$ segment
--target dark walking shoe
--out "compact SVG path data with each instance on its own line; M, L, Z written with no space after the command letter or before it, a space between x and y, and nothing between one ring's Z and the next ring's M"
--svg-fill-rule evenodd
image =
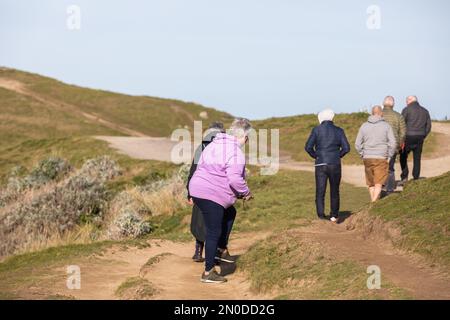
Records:
M215 259L222 262L233 263L235 263L234 259L232 257L227 249L223 251L221 251L218 249L216 253Z
M328 220L330 219L326 216L319 216L318 218L321 220Z
M206 260L200 255L194 254L194 256L192 258L193 261L199 263L203 262Z
M207 276L204 271L201 277L201 282L206 283L222 283L227 282L227 279L224 277L219 275L216 271L217 270L211 270Z
M194 256L192 258L194 262L204 262L204 258L202 256L204 244L201 242L197 241L196 244Z

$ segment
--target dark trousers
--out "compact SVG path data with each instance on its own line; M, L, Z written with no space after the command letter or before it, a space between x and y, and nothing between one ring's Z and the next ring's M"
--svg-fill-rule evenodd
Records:
M205 270L209 271L215 266L215 256L218 248L227 248L229 238L236 215L236 209L232 206L226 209L215 202L208 200L193 197L193 201L200 209L202 211L206 228L205 255Z
M421 158L424 140L426 138L423 136L406 136L405 145L404 151L400 154L400 162L402 170L401 178L403 180L408 178L409 172L408 164L407 162L409 153L412 151L413 153L413 179L420 179L421 163Z
M318 166L315 168L316 190L316 207L317 213L319 217L325 217L325 197L328 180L330 184L331 216L337 218L339 214L340 200L340 196L339 192L341 177L341 165L325 165L323 166Z
M397 188L395 176L395 163L397 158L397 154L396 154L390 159L389 166L389 174L388 179L386 183L386 188L387 192L392 192Z

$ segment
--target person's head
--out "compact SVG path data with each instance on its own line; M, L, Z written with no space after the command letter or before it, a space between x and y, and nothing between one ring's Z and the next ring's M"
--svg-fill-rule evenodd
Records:
M408 96L406 99L407 106L408 105L412 104L410 103L418 102L418 98L416 96L410 95L412 96Z
M383 107L393 108L395 104L395 100L393 96L389 96L385 97L385 98L383 102Z
M383 110L381 106L377 105L372 108L372 115L374 116L378 116L382 117L383 115Z
M208 131L218 131L224 133L225 131L223 122L215 121L211 123L208 128Z
M320 124L321 123L325 121L333 121L335 114L333 110L328 108L322 111L318 114L318 119Z
M247 142L249 133L250 133L251 127L252 129L251 124L249 120L244 118L236 118L233 122L230 127L229 134L235 136L240 144L243 145Z

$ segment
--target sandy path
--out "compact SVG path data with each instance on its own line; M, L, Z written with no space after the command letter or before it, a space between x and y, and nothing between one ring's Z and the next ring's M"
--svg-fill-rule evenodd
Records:
M347 222L338 225L320 221L314 221L311 225L297 230L299 235L307 239L313 239L319 242L326 248L330 255L340 259L345 259L355 261L364 266L376 265L380 267L382 279L386 279L391 283L400 288L404 289L416 299L450 299L450 282L447 275L441 273L436 269L431 268L412 256L403 253L392 247L390 243L365 238L359 230L347 230Z
M103 256L80 263L81 277L81 290L68 290L62 277L58 277L58 282L53 284L51 288L39 288L40 292L45 292L49 295L58 295L71 296L77 299L118 299L114 292L127 278L140 276L148 280L157 291L151 299L181 299L185 300L204 299L216 300L223 299L236 299L240 300L255 299L266 299L271 297L251 293L249 281L238 271L227 276L229 282L222 284L204 284L200 282L200 276L203 271L204 264L192 262L191 257L193 253L193 243L179 243L162 240L153 240L149 242L150 247L142 249L135 248L125 249L116 248L108 251ZM267 233L253 234L235 234L230 243L233 255L240 255L246 252L253 243L267 236ZM143 265L151 258L161 254L169 254L153 265L144 274L140 272ZM63 276L66 267L54 271Z

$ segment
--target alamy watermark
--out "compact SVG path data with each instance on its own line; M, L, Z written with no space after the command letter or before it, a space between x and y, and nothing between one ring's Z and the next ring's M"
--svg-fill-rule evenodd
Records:
M260 173L263 175L275 175L279 169L279 129L251 129L248 135L248 142L246 146L248 158L248 164L262 167ZM202 141L205 136L202 130L202 121L194 121L193 138L190 129L182 128L174 130L171 136L171 141L177 142L171 151L171 161L176 164L186 163L190 163L194 157L194 162L199 161L194 156L196 148L201 145ZM223 144L223 152L213 161L226 161L225 157L230 150L226 149L238 147L228 144ZM243 161L245 164L245 158L237 158L233 161Z
M366 12L368 15L366 22L366 25L369 30L380 30L381 28L381 10L380 6L376 5L371 5L367 8Z
M372 265L367 267L367 273L371 275L367 278L367 288L370 290L377 290L381 289L381 270L379 266L376 265Z
M68 265L66 269L66 274L67 272L68 276L66 280L66 285L69 290L80 290L81 288L81 270L79 266L77 265Z
M66 8L66 12L67 16L66 23L68 30L73 31L82 29L81 28L81 8L77 5L71 5Z

